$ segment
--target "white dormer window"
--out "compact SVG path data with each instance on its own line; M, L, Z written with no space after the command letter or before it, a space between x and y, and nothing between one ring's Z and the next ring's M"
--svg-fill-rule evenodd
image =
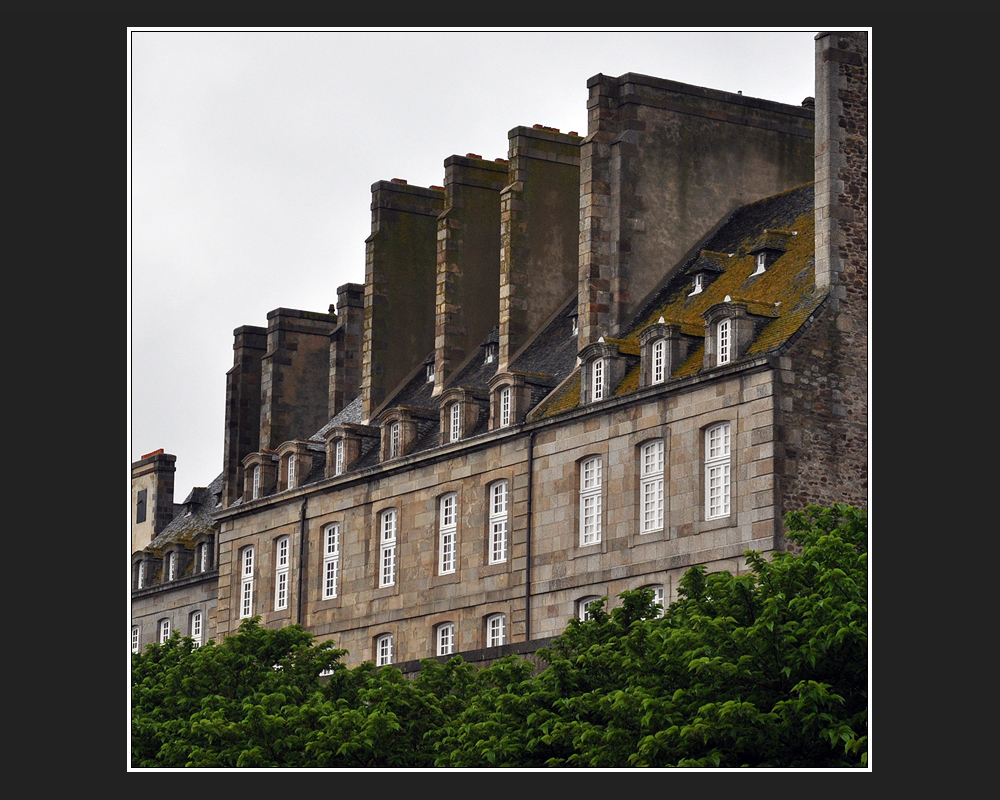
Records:
M651 383L656 384L663 383L666 378L665 370L666 340L661 338L655 341L652 346L651 351L652 358Z
M704 289L704 277L701 273L694 275L692 290L688 296L692 296L701 293Z
M731 322L728 318L718 322L717 335L717 350L718 356L717 363L721 365L729 363L732 359Z
M764 251L757 253L756 258L756 271L751 275L758 275L764 273L766 270L766 257Z
M252 494L252 499L258 499L260 495L261 471L260 466L255 466L253 471Z
M577 336L579 332L578 316L574 315L572 318L571 332L573 336Z
M400 456L401 435L400 422L393 422L390 426L390 458L394 458Z
M138 568L137 583L137 589L140 589L144 588L145 573L144 564L143 562L139 562Z
M485 363L492 363L496 360L498 353L498 345L491 343L485 347Z
M461 411L460 404L456 402L451 404L449 408L450 426L449 442L456 442L460 440L461 436L460 424L461 416Z
M605 367L603 359L598 359L593 362L592 371L592 400L596 402L604 399L605 389Z
M296 456L293 454L288 457L287 474L287 488L291 489L295 487L296 471Z
M342 438L337 440L335 447L335 475L339 475L343 474L344 468L344 441Z
M199 572L205 572L208 568L208 560L209 556L208 551L208 542L201 542L198 547Z
M167 573L167 580L172 581L176 579L176 569L177 557L175 553L170 553L167 557L168 566Z
M428 383L433 383L435 380L435 362L429 362L426 367L426 379Z
M500 418L499 422L501 428L511 425L511 388L508 386L501 389L499 397L500 411Z

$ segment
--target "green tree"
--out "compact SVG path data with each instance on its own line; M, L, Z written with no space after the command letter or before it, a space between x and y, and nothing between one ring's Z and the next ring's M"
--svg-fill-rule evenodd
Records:
M392 667L375 668L370 662L350 670L341 663L344 652L295 626L277 630L263 629L257 619L244 621L237 635L199 648L177 635L132 657L132 745L134 766L267 767L627 767L859 767L867 762L867 521L865 511L839 505L828 508L811 507L786 517L787 537L798 545L797 553L747 554L748 571L738 576L692 568L681 581L680 598L662 614L648 591L626 592L610 612L599 602L587 623L574 619L541 657L547 666L539 672L531 662L509 657L478 671L457 657L443 664L427 659L418 678L409 679Z

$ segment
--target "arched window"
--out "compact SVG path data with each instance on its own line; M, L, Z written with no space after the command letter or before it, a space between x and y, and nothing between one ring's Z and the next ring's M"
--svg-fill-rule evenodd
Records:
M489 564L504 563L507 559L508 535L508 483L505 479L489 485Z
M451 493L440 498L439 529L439 575L452 574L456 571L457 549L457 494Z
M450 429L449 442L456 442L460 440L461 436L461 408L459 403L455 402L449 406Z
M580 545L584 546L600 543L601 539L602 515L602 459L598 455L582 462L580 469Z
M338 476L344 473L344 438L337 439L335 446L335 467L334 474Z
M158 626L158 640L161 644L167 642L170 637L170 623L169 619L165 618L159 621Z
M378 667L389 665L393 663L393 635L386 633L378 636L375 641L375 662Z
M724 422L708 428L705 433L705 464L706 518L711 519L730 516L730 472L731 432L730 423Z
M290 539L287 535L276 540L275 547L275 561L274 610L283 610L288 608L289 594L289 581Z
M506 427L510 425L512 417L511 400L512 392L511 387L505 386L500 390L499 399L499 423L500 427Z
M451 622L446 622L437 626L436 631L436 654L439 656L450 655L454 653L455 649L455 625Z
M190 635L194 643L195 647L200 647L203 642L203 616L201 610L196 610L190 614L190 626L189 624Z
M718 352L717 364L721 365L729 363L732 359L731 320L727 318L720 321L717 328L717 354Z
M592 394L591 398L593 402L603 400L605 395L605 364L603 359L597 359L593 362L591 371L592 385Z
M257 499L260 497L261 487L261 469L259 465L255 465L253 470L252 489L252 499Z
M253 615L254 575L254 548L250 546L243 549L241 553L241 579L240 602L240 618L246 618Z
M394 458L400 456L401 446L401 427L399 422L393 422L390 426L390 443L389 454L390 458Z
M506 643L506 619L505 615L500 613L489 615L486 619L486 642L488 647L493 647L502 645Z
M582 599L577 602L577 616L581 621L586 622L593 619L592 612L594 604L601 598L595 596L589 596Z
M651 349L651 383L656 384L663 383L666 379L666 339L660 338L653 343Z
M640 452L640 483L642 516L640 529L642 534L664 529L664 440L656 439L643 445Z
M206 572L209 568L209 547L208 542L201 542L198 546L198 564L200 572Z
M296 458L295 454L288 455L287 468L287 489L293 489L296 485Z
M339 572L339 524L327 525L324 531L323 570L323 599L331 599L337 597Z
M380 566L379 587L385 587L394 586L396 579L396 553L397 531L397 514L396 509L387 509L380 514Z

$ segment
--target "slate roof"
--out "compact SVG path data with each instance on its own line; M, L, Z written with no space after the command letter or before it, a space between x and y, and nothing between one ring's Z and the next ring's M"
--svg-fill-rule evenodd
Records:
M191 550L201 537L214 533L215 529L213 514L221 508L220 503L224 475L220 473L207 487L197 487L191 490L184 502L177 507L177 512L173 520L159 533L154 537L147 549L153 550L159 557L167 546L177 543Z
M815 288L814 225L814 186L810 184L759 201L738 209L700 243L691 257L674 268L635 315L620 338L614 340L622 352L637 353L639 333L662 317L665 323L679 325L684 335L704 339L705 311L729 297L731 301L745 304L749 313L769 319L741 359L747 359L782 347L803 325L824 299ZM573 409L579 404L580 385L578 372L537 410L534 417L549 417ZM753 275L757 267L751 253L761 242L774 240L774 231L784 232L779 237L787 249L761 275ZM704 343L694 347L685 361L670 377L677 380L702 371ZM619 396L638 389L640 366L635 364L612 393ZM701 293L692 294L692 275L707 268L714 278Z

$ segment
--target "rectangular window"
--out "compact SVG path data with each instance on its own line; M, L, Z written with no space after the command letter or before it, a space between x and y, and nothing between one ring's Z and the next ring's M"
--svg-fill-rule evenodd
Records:
M601 539L602 493L602 458L594 457L584 461L581 465L580 496L580 545L590 545L600 543Z
M275 610L283 610L288 608L289 554L289 537L285 536L278 539L276 543L275 565L275 589L274 606Z
M136 506L136 522L137 524L145 522L146 520L147 491L145 488L138 491Z
M505 614L494 614L487 617L486 625L487 645L489 647L499 646L506 643L506 635Z
M489 557L489 563L493 564L505 562L507 558L508 518L508 482L504 480L492 484L490 488L489 524L490 528Z
M261 471L259 466L255 466L253 471L252 488L252 499L258 499L260 495Z
M170 552L167 556L167 562L168 566L167 571L167 581L173 581L176 577L176 554Z
M393 660L393 638L391 634L383 634L376 639L376 666L384 666L392 664Z
M287 488L291 489L295 487L296 465L296 458L294 454L288 456L287 473Z
M397 514L396 509L388 509L382 513L380 523L380 568L379 587L385 587L394 586L396 578L396 553L397 531Z
M139 653L140 635L140 628L134 625L131 629L131 653Z
M729 516L730 512L730 423L726 422L713 426L706 431L705 454L706 517L710 519Z
M503 387L500 392L500 426L505 427L511 424L511 387Z
M717 333L718 365L726 364L730 362L732 353L731 348L731 331L729 319L725 319L718 323Z
M390 457L394 458L400 455L401 438L400 423L395 422L390 425Z
M641 449L641 463L640 486L642 501L641 533L663 530L664 520L664 443L662 439L646 443Z
M335 446L335 475L339 475L343 474L344 466L344 439L338 439Z
M652 346L652 360L651 383L656 384L665 382L665 356L666 344L665 340L661 338L656 340Z
M203 619L201 611L196 611L192 613L190 623L190 634L196 648L202 645L202 621Z
M199 544L198 551L198 559L200 572L205 572L208 568L209 555L208 544L206 541Z
M454 646L455 628L454 623L445 623L438 626L436 632L436 652L437 656L450 655L454 653Z
M333 524L326 527L324 533L323 578L323 599L331 599L337 597L339 572L339 525Z
M246 618L252 616L253 608L254 570L254 554L253 547L248 547L243 550L241 560L241 587L240 610L240 618Z
M450 574L456 571L457 523L457 495L453 493L441 497L440 506L439 535L439 574Z
M460 440L460 423L461 409L459 403L454 403L449 407L450 419L450 442L456 442Z
M604 397L605 382L604 377L604 360L598 359L593 362L592 371L593 401L601 401Z
M139 562L138 566L137 583L137 588L140 589L144 588L145 576L145 571L144 562Z

